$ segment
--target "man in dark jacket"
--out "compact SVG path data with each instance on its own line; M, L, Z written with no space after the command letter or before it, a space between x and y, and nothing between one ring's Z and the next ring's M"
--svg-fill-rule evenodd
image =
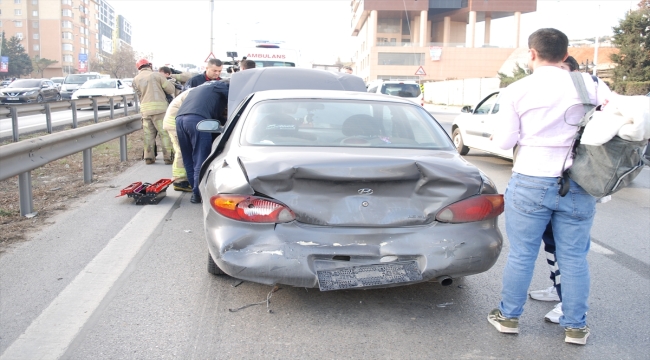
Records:
M222 60L216 59L210 59L207 64L206 70L202 73L191 78L185 85L185 89L196 87L208 81L221 80L220 76L223 66Z
M184 100L176 116L176 127L179 144L188 180L193 189L193 194L190 200L193 203L201 203L201 197L198 186L200 167L210 154L212 143L212 134L195 130L198 122L205 119L217 119L224 125L226 120L225 112L227 104L229 84L221 81L210 81L192 90Z

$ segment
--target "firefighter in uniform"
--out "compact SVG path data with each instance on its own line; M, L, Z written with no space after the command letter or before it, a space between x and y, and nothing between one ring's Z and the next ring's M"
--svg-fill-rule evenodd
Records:
M166 94L173 95L175 91L174 85L168 81L164 76L159 73L152 70L152 64L146 59L141 59L137 61L136 66L139 71L138 75L133 80L132 86L139 98L143 124L144 138L144 158L147 165L154 163L156 155L154 151L156 136L160 133L163 157L165 164L172 164L172 158L173 154L172 145L168 133L163 128L163 120L168 104L166 98Z
M187 95L193 88L185 91L176 96L167 109L163 122L163 129L167 131L170 137L173 147L175 156L174 157L172 167L172 177L174 190L179 191L192 192L192 187L188 179L184 164L176 130L176 118L178 111Z
M183 86L191 79L192 75L186 72L182 72L166 66L162 66L164 67L160 67L158 71L170 81L176 88L175 92L174 97L177 97L183 90Z

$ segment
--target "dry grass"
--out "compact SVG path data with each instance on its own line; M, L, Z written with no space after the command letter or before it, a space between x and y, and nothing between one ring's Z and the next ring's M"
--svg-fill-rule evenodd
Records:
M0 224L2 228L0 235L0 252L4 251L8 244L27 239L29 233L40 229L44 226L51 224L48 219L59 212L65 210L74 202L95 191L98 186L102 186L110 179L135 163L141 161L143 151L142 130L127 135L128 153L128 161L120 163L119 144L119 138L93 148L92 154L93 172L93 184L83 184L83 167L82 152L52 162L31 172L33 199L33 208L37 215L32 218L20 217L18 182L17 176L0 182ZM43 133L21 136L21 140L45 135Z

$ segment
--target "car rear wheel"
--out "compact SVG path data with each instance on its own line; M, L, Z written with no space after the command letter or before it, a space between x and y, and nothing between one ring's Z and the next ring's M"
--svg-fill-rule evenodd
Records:
M43 101L44 100L42 95L38 95L36 100L38 103L42 103Z
M62 99L61 95L59 94L57 94L56 99L56 101L61 101Z
M469 148L466 146L464 144L461 133L459 128L456 128L453 132L452 136L453 142L456 148L456 149L460 155L465 155L469 152Z
M208 253L208 271L210 274L217 275L226 275L226 273L222 271L214 261L210 253Z

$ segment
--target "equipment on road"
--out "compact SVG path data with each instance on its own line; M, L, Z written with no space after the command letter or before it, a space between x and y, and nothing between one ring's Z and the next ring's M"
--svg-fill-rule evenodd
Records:
M166 195L166 190L173 180L169 179L161 179L152 184L149 183L135 182L121 190L120 195L115 197L118 197L126 195L130 198L135 198L135 205L148 205L146 204L154 205L158 204Z

